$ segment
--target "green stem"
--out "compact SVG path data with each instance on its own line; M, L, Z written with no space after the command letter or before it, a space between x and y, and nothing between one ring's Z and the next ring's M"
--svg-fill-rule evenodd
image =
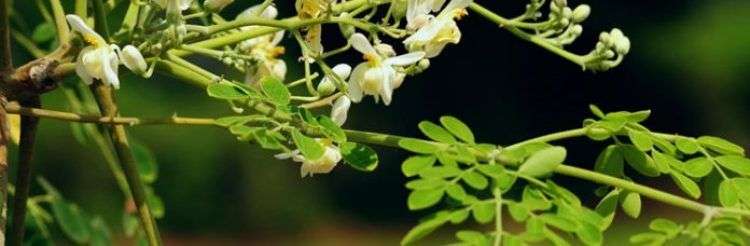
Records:
M23 244L25 229L25 221L27 210L27 203L32 175L32 161L34 150L35 140L37 128L39 121L38 117L28 116L21 116L21 132L18 155L19 157L16 179L16 187L13 205L12 223L9 232L9 245L19 246ZM25 106L30 107L40 107L41 105L39 97L34 97L20 102Z
M146 199L146 195L143 182L140 177L134 157L127 138L127 134L123 125L114 125L110 128L110 132L114 147L127 180L142 224L147 236L150 245L155 246L161 245L161 241L157 227ZM110 86L103 84L97 80L92 87L97 97L97 101L104 116L115 117L118 113L118 108L114 99L114 95Z
M515 27L513 22L503 17L498 15L482 6L476 3L472 3L469 7L471 10L506 29L516 36L524 40L531 42L576 64L583 67L585 66L585 61L584 57L567 51L546 41L545 39L538 36L527 33Z
M502 234L503 230L502 213L502 191L498 188L494 188L493 192L495 199L495 217L496 215L495 222L495 230L497 234L496 234L494 242L494 246L498 246L502 245Z
M85 18L88 14L88 0L75 0L74 11L75 14L82 18Z
M60 44L62 44L68 41L70 33L67 22L65 17L65 13L60 0L49 0L52 7L52 12L54 17L54 21L56 26L58 40Z
M215 120L210 118L193 118L173 116L169 117L155 118L120 117L116 117L89 115L82 115L74 113L49 110L32 107L25 107L14 105L9 105L5 107L9 114L18 114L24 116L46 118L70 122L93 123L101 124L124 125L132 126L139 125L159 125L163 124L180 125L206 125L208 126L215 125Z
M12 30L12 36L14 40L15 40L17 44L25 48L30 54L36 58L40 58L46 55L47 52L38 47L33 41L22 33L15 30Z
M548 142L563 139L582 136L586 134L586 128L581 128L579 129L573 129L546 135L534 138L517 143L506 147L507 148L514 148L519 147L526 144L537 142Z
M6 238L5 227L7 219L6 215L7 207L8 178L7 147L10 135L8 128L6 111L3 107L0 111L0 238ZM10 75L13 71L10 34L9 17L9 12L10 6L8 0L0 0L0 86L5 87L6 82L10 79ZM6 91L0 91L0 105L4 106L7 104Z

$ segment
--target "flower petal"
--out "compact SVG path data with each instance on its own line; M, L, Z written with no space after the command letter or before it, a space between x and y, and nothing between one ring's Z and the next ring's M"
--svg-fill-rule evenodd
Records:
M119 54L120 54L120 59L125 66L130 70L137 74L142 75L145 73L148 68L145 60L142 55L136 47L132 45L126 45Z
M79 33L83 36L84 40L87 44L102 45L106 44L106 41L98 34L94 30L90 28L82 18L74 14L70 14L66 16L67 21L73 30Z
M392 67L388 66L383 66L385 67L380 68L380 70L383 75L382 86L380 94L384 103L386 106L390 105L392 99L393 89L391 80L395 77L395 71Z
M333 67L332 70L340 79L345 80L348 78L352 70L351 66L347 65L349 64L342 63Z
M348 95L352 102L358 103L362 100L363 94L360 85L364 79L364 76L369 67L366 63L362 63L355 67L349 80Z
M376 50L374 48L369 41L363 34L359 33L354 33L349 39L349 43L358 51L364 54L377 54Z
M417 62L422 59L425 55L425 53L423 52L412 52L406 54L393 57L387 59L383 62L387 65L400 66L405 66L413 64Z
M346 96L342 96L336 100L332 108L331 113L331 119L339 126L341 126L346 122L348 114L348 111L351 105L351 100Z

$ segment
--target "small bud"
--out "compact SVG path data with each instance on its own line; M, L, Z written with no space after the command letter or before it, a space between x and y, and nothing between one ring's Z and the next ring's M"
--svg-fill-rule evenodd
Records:
M420 70L426 70L430 65L430 60L428 59L421 59L417 64Z
M554 0L553 3L555 5L561 7L563 7L567 6L567 0Z
M604 56L608 59L614 58L616 54L611 50L607 50L604 54Z
M572 21L575 23L580 23L587 19L590 14L591 10L590 6L585 4L583 4L576 7L572 14Z
M599 43L600 41L603 45L608 46L610 42L610 34L606 32L602 32L599 37Z
M567 7L565 7L564 9L563 7L562 16L563 18L567 19L571 18L573 14L573 10L571 8Z
M136 74L140 75L144 75L147 70L147 65L145 60L139 50L135 46L131 45L126 45L120 53L120 59L125 66Z
M615 43L614 48L617 53L623 55L627 54L629 51L631 44L628 38L627 37L623 37L615 41Z
M220 12L221 10L233 2L235 0L207 0L204 2L204 6L209 12L216 13Z
M597 141L601 141L609 139L611 135L610 131L601 127L595 126L591 126L593 127L587 127L586 132L587 137L588 137L593 140Z
M583 30L582 26L577 24L573 26L572 27L570 33L574 36L580 36Z
M323 78L317 87L317 92L322 96L327 96L333 94L333 93L336 89L336 87L332 80L331 80L327 78Z

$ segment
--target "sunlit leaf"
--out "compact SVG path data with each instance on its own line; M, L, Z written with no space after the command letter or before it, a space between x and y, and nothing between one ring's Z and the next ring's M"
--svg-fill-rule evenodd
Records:
M629 138L635 147L642 151L649 151L653 147L653 143L648 133L639 131L631 130L628 133Z
M429 121L423 121L418 124L418 128L429 138L439 142L448 143L455 143L456 139L444 128Z
M431 154L439 151L439 147L426 141L415 139L404 139L398 142L400 147L406 150L417 153L427 154Z
M629 216L633 218L637 218L640 216L641 210L641 198L639 194L634 192L629 192L625 194L625 195L621 200L621 205L624 212Z
M305 158L309 160L316 160L322 157L325 151L324 147L320 143L314 139L306 136L302 134L299 130L293 128L292 133L292 138L295 144Z
M744 148L741 147L724 139L716 137L710 136L702 136L697 139L698 143L706 148L710 149L719 153L731 155L744 155Z
M416 190L412 191L408 197L407 202L409 210L417 210L426 208L434 205L440 201L444 193L444 189L432 189L430 190Z
M425 168L433 166L436 160L436 156L412 156L404 161L401 167L402 172L405 176L409 177L417 175L419 172Z
M566 152L565 148L561 147L552 147L540 150L533 154L519 167L518 172L520 174L535 177L546 175L554 171L556 167L560 165L564 161L566 156Z
M479 223L487 223L493 220L495 215L495 203L485 202L481 202L483 203L474 204L472 207L472 214L474 219Z
M468 143L475 143L474 135L470 129L466 124L454 117L450 116L444 116L440 118L441 124L450 132L457 137L462 140Z
M726 156L721 156L714 158L720 165L732 171L744 176L750 176L750 159L741 156L731 155L724 155Z
M277 105L288 105L290 102L291 95L287 87L279 80L275 78L271 77L265 77L261 79L260 84L262 90L264 94L268 97L270 101Z
M379 162L379 158L377 154L373 149L366 145L358 143L350 142L346 142L339 146L341 153L345 162L355 169L362 171L374 171L377 167Z
M250 93L247 90L236 85L225 83L211 83L207 88L208 95L215 98L230 100L235 100L246 99L250 97Z

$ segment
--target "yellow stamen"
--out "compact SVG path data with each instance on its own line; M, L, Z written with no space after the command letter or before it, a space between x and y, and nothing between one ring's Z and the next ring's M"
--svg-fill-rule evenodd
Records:
M283 47L272 47L274 48L270 48L268 54L269 58L275 58L280 56L284 54L285 52L285 48Z
M363 59L369 63L374 66L378 65L380 61L380 56L376 54L370 53L368 53L363 55Z
M455 10L454 15L454 19L457 20L461 20L463 17L468 16L468 11L464 8L460 9Z
M98 41L96 37L89 35L83 35L83 40L86 44L94 46L96 46L98 45Z

